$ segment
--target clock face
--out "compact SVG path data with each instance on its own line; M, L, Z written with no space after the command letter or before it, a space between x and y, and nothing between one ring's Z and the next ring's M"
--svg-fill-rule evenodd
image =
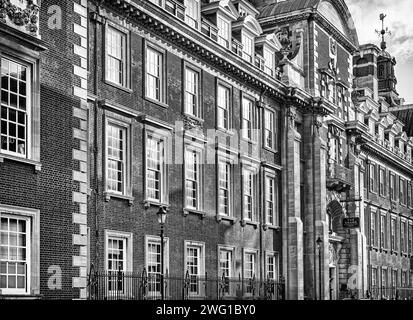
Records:
M27 0L10 0L10 2L13 6L14 5L19 8L24 9L27 7Z

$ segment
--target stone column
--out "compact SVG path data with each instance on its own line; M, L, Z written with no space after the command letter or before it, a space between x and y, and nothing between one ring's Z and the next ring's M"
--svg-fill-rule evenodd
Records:
M297 133L295 129L296 111L295 107L289 107L283 114L284 125L283 136L282 160L283 164L282 183L283 221L283 259L286 278L286 285L287 299L292 300L304 300L303 283L303 227L300 215L300 200L299 196L300 182L299 158L297 155L299 146L296 142Z

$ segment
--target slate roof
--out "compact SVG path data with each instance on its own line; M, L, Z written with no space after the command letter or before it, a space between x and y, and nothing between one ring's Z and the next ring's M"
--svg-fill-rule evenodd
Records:
M405 128L404 129L409 137L413 137L413 104L409 105L406 105L399 107L390 108L389 111L405 124Z

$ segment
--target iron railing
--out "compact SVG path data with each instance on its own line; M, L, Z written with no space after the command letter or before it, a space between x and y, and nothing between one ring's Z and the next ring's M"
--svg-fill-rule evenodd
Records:
M279 281L269 280L261 281L254 278L250 279L220 277L222 278L209 278L207 274L201 277L190 276L188 272L185 277L165 275L163 278L163 298L166 300L225 300L285 300L285 285L283 280ZM148 274L145 270L141 273L126 272L120 271L91 271L88 282L88 296L90 300L154 300L161 299L161 289L162 281L160 274L154 275Z
M334 163L329 165L328 176L327 180L333 180L340 181L346 184L351 185L353 184L352 170L348 168L346 168L341 165Z
M366 297L367 299L378 300L413 300L413 287L386 287L372 286L366 293Z

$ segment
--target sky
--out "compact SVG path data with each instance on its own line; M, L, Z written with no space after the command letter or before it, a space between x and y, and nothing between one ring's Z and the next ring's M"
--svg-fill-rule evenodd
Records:
M395 71L398 82L397 86L397 90L401 97L406 99L406 104L413 104L413 19L412 15L413 11L413 0L400 0L396 1L382 0L345 0L352 15L357 32L360 44L373 43L380 47L381 38L375 32L376 29L381 31L381 22L379 19L380 12L386 14L385 25L390 30L391 35L387 36L387 50L391 55L396 57L397 64Z

